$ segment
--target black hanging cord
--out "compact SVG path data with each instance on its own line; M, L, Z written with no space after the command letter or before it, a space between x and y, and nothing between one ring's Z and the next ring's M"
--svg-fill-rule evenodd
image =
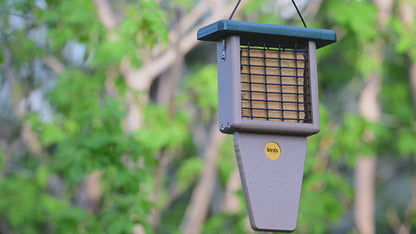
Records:
M295 7L298 14L299 15L302 22L305 28L307 28L307 26L298 8L294 0L292 0L292 2L294 6Z
M233 16L241 1L242 0L239 0L236 5L233 11L232 12L231 17L230 15L229 20L231 20Z
M307 26L301 14L301 13L298 8L294 0L292 0L292 2L302 22L305 28L307 28ZM233 16L241 1L242 0L239 0L233 10L231 16L230 14L229 20L231 20Z

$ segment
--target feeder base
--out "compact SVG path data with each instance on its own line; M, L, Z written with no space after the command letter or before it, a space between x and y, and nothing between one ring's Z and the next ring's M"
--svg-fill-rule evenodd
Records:
M302 183L307 144L305 136L297 136L245 133L236 132L234 135L234 141L238 164L250 220L251 225L254 230L291 232L295 230L297 221L299 205Z

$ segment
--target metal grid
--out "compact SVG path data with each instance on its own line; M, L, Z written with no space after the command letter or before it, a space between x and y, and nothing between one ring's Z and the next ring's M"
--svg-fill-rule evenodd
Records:
M303 123L311 123L311 111L309 79L308 62L308 50L300 49L296 46L292 49L277 47L279 48L271 48L264 46L248 46L240 46L241 68L241 99L242 119L286 122Z

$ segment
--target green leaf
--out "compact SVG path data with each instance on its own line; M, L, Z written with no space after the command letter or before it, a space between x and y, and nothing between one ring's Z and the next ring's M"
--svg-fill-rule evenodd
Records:
M236 162L234 149L233 144L233 139L231 136L227 136L225 141L223 143L220 148L220 155L217 166L220 180L222 185L226 187L228 181L232 174L236 169Z
M217 74L217 69L216 65L212 64L199 69L194 73L189 76L187 80L187 87L190 91L196 98L196 103L197 101L198 106L202 112L204 118L208 118L217 110L218 106L218 91L217 78L216 80Z
M379 34L376 28L377 10L375 6L367 1L360 1L354 0L352 1L331 1L329 9L330 9L329 16L337 23L345 27L352 32L359 42L363 43L368 43L375 39Z
M415 145L416 139L416 129L415 125L411 125L413 126L409 128L408 127L400 129L399 132L397 142L396 140L399 153L403 155L407 155L411 154L416 155L416 143Z
M178 169L177 176L177 181L178 185L181 190L185 190L194 182L195 182L198 177L199 174L203 168L203 162L200 158L196 157L192 157L192 158L185 160L182 161Z
M63 132L61 128L54 124L45 124L43 127L41 137L41 141L42 145L47 146L59 142L64 139L66 138L66 136L64 132Z
M40 187L45 188L47 185L49 177L49 171L47 167L45 166L41 166L37 169L36 174L36 180Z

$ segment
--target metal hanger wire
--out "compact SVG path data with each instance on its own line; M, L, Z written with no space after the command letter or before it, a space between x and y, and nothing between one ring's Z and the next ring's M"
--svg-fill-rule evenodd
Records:
M301 14L301 13L298 8L294 0L292 0L292 2L301 20L305 28L307 28L307 26Z
M307 26L302 16L300 11L297 6L294 0L292 0L292 2L302 22L305 28L307 28ZM231 14L229 18L229 20L231 20L233 16L241 1L242 0L238 0L238 1Z
M229 20L231 20L233 16L241 1L242 0L238 0L238 1L232 12L232 13L229 18Z

